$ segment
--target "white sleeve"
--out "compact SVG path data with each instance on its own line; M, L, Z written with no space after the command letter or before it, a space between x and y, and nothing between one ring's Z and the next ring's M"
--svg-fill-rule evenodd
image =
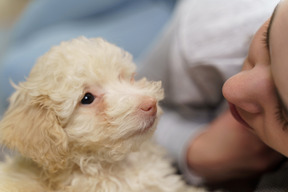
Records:
M163 34L144 58L140 64L140 69L137 76L145 76L151 80L161 80L165 91L165 99L164 104L168 107L160 121L156 136L157 140L168 149L173 157L178 160L179 166L188 180L192 183L199 183L200 179L196 176L191 175L192 172L188 170L184 156L187 145L189 141L193 140L218 113L223 100L222 92L221 92L224 81L239 71L246 56L251 38L256 31L269 17L279 0L236 0L232 1L228 0L181 0L175 11L174 16L166 28Z

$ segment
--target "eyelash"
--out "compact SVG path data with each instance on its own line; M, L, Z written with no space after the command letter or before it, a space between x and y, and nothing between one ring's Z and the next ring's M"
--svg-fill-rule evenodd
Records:
M286 130L288 127L288 122L286 118L284 117L283 110L280 104L278 104L277 109L275 113L277 119L283 126L283 128L281 129Z
M268 28L263 32L262 39L262 40L266 48L269 49L268 34L269 36L268 32Z
M277 107L277 109L275 113L276 118L282 125L282 129L285 130L288 128L288 121L286 117L284 116L283 111L283 110L280 104L278 104ZM262 40L266 48L269 50L269 46L268 35L269 37L268 26L263 33L262 38Z

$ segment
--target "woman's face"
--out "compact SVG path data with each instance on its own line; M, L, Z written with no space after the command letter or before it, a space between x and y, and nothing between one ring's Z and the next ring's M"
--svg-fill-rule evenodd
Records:
M223 94L230 104L231 111L235 118L258 136L261 140L274 149L288 157L288 81L288 0L285 0L280 2L273 15L256 33L251 43L249 53L245 61L241 72L227 80L223 87Z

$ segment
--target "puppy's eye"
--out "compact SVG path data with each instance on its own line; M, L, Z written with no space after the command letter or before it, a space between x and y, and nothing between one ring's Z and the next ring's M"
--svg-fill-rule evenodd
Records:
M82 99L81 102L81 104L87 105L92 103L94 101L95 97L90 93L86 93Z

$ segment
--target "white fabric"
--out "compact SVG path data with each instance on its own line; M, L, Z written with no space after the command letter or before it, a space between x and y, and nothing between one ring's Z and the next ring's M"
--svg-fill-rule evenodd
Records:
M140 66L139 76L145 76L149 79L154 80L162 80L166 96L164 103L175 108L165 110L162 118L160 121L156 135L157 140L170 151L171 155L181 164L185 161L185 150L188 143L190 141L205 128L205 124L209 123L219 112L218 108L222 106L221 97L222 99L221 88L225 80L240 70L243 62L248 51L249 43L253 35L256 31L270 16L279 0L182 0L179 3L173 18L160 39L146 56ZM202 180L188 175L187 179L194 184ZM183 173L189 171L186 165L180 165L180 167L184 168ZM181 115L184 110L185 118Z

